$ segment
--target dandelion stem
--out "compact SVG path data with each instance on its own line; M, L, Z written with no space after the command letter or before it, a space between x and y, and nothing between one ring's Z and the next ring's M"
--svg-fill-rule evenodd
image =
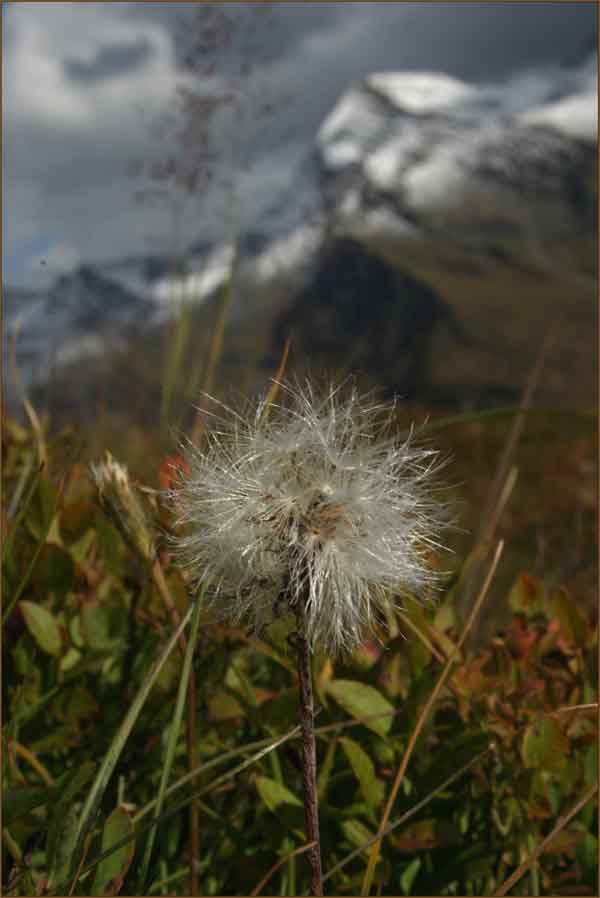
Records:
M311 677L310 652L306 629L306 611L304 602L298 601L295 608L297 620L297 634L296 641L298 656L298 667L300 694L301 726L303 748L302 753L302 768L307 842L315 843L307 853L311 868L311 893L314 897L323 895L316 778L316 746L314 730L314 708Z

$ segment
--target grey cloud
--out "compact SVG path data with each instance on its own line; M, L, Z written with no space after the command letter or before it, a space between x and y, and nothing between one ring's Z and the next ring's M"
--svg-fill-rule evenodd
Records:
M468 3L394 3L270 3L276 26L264 39L271 42L272 54L279 60L302 52L302 44L312 35L322 35L335 42L336 31L346 27L349 19L354 19L361 37L352 45L352 57L345 62L362 74L377 68L401 67L410 69L425 68L445 71L458 77L480 80L505 77L516 69L565 61L595 45L597 32L597 8L595 3L570 2ZM176 19L184 20L205 4L134 4L122 4L122 16L129 18L151 19L172 30ZM227 9L245 8L246 4L221 3ZM326 82L330 74L326 69L319 74ZM339 67L339 60L332 59L332 71Z
M144 64L152 52L152 48L147 41L143 40L125 45L106 46L101 47L92 61L88 62L75 59L64 60L63 68L68 78L84 83L89 83L108 78L122 77L132 70Z
M504 78L517 69L564 62L567 56L579 52L597 31L597 10L594 4L575 3L524 3L412 4L404 6L401 31L395 33L390 29L381 29L379 50L383 62L388 66L390 58L398 66L408 69L425 68L440 70L464 79L482 81ZM378 16L374 8L371 15Z
M265 33L265 42L269 43L270 54L279 59L292 51L310 33L320 31L338 22L341 14L350 12L352 4L299 2L295 3L276 3L262 4L269 7L274 27ZM149 20L160 24L174 33L178 23L192 22L194 18L203 8L212 4L190 3L130 3L120 4L122 16L127 19ZM247 15L248 3L219 3L220 6L229 11L239 9L242 14Z

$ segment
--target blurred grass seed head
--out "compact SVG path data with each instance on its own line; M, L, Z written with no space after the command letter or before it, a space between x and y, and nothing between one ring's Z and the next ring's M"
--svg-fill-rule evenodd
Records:
M401 592L419 593L436 584L440 576L429 564L431 550L440 549L439 535L448 523L447 509L436 493L437 473L443 463L437 451L412 445L411 437L402 441L391 435L394 405L381 405L358 393L354 385L344 399L341 387L332 386L321 395L307 381L304 387L281 383L282 403L271 403L265 398L240 413L221 404L221 413L214 415L202 449L190 444L182 449L189 472L179 471L177 485L167 495L175 510L180 535L173 538L174 553L194 583L210 578L209 605L218 618L249 622L259 631L272 620L283 601L291 611L300 602L305 602L309 644L334 656L355 649L381 620L393 596Z
M156 551L153 533L153 527L131 481L127 468L112 457L107 450L104 461L90 465L90 474L97 489L100 502L107 515L113 520L127 544L146 560L154 562Z

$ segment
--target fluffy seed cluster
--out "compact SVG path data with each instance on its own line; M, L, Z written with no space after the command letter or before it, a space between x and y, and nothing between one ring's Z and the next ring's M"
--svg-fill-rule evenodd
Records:
M402 591L418 594L437 579L427 560L431 548L439 548L438 535L445 523L445 507L436 500L435 475L440 466L439 453L391 436L393 407L376 404L353 389L343 398L341 388L333 387L319 396L308 382L304 387L281 384L281 402L269 404L264 400L241 414L223 406L207 434L205 449L184 449L188 470L171 494L183 535L175 539L174 550L194 581L210 578L209 602L219 617L239 622L245 619L260 630L284 604L292 609L303 601L309 643L333 655L351 650L365 639L392 597Z

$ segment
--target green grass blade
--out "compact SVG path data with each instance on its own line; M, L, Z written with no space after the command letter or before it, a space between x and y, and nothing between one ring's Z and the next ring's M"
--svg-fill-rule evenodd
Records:
M96 652L92 657L77 664L77 666L64 675L60 683L49 690L36 701L17 710L13 718L13 722L21 726L28 722L47 706L52 699L75 680L79 680L82 675L95 668L109 657L114 657L125 652L125 648L113 648L109 650Z
M154 818L158 819L162 811L167 783L172 769L178 737L180 732L193 656L197 641L202 601L202 593L194 603L189 639L187 644L183 667L180 679L176 703L169 734L165 758L162 771L157 799L154 811ZM148 836L139 873L138 884L138 894L145 895L145 886L157 828L153 826Z
M165 796L169 796L193 780L197 778L199 774L215 767L219 766L227 761L244 754L273 745L279 745L279 737L275 738L268 737L263 739L254 741L240 747L225 752L210 760L205 762L186 774L166 789ZM136 824L151 811L156 805L158 799L154 799L139 810L133 819ZM286 735L290 738L296 732L297 728Z
M160 672L192 616L194 606L191 606L151 669L142 685L113 740L105 756L88 795L81 813L76 833L76 840L77 848L75 852L76 857L92 825L94 817L107 785L137 718Z
M126 838L116 842L83 868L78 875L79 879L88 873L113 852L117 850L130 841L140 836L170 817L178 813L194 801L212 791L255 763L270 752L291 739L297 737L300 732L300 726L296 726L281 737L270 741L267 746L242 763L218 777L209 784L196 791L191 793L184 799L172 805L162 812L160 817L155 817ZM143 810L146 814L157 802L153 802ZM192 778L197 776L198 770L187 776ZM134 821L139 820L141 816L139 812ZM66 887L67 883L61 883L61 887Z
M168 424L177 390L177 383L181 370L186 348L191 331L191 305L182 298L180 312L166 365L165 378L164 376L161 410L161 422L164 427Z
M566 414L572 414L578 417L595 418L597 414L595 408L577 407L563 409L538 407L522 409L518 406L508 406L454 414L427 422L419 429L419 433L431 433L456 424L473 423L489 419L501 419L505 417L509 418L519 415L538 416L551 414L555 415ZM404 437L409 435L411 429L406 429L399 434Z
M10 531L6 536L3 553L3 561L5 562L11 551L15 536L32 500L34 493L43 471L43 465L39 465L31 480L24 499L21 501L20 496L23 487L18 486L12 501L8 514L9 519L13 517L14 513L18 507L19 509ZM24 472L28 476L30 468L25 467Z
M162 891L166 886L189 875L190 871L190 867L186 867L174 872L174 873L155 883L150 888L148 894L152 895Z
M431 792L399 818L388 825L384 830L377 834L344 857L328 871L323 876L323 882L330 878L352 860L369 848L379 839L387 835L413 817L425 807L435 798L466 773L472 767L481 760L491 750L491 746L482 751L457 771L452 774Z
M2 621L2 625L5 625L21 595L22 595L28 584L35 566L36 562L42 551L51 528L56 516L54 515L43 532L28 566L11 598L3 612Z
M186 774L166 789L165 795L169 796L180 789L192 780L196 779L199 774L218 766L238 756L273 745L278 747L281 737L274 738L269 737L254 741L226 752L205 762ZM330 732L364 725L364 719L349 719L344 721L339 721L323 726L315 728L315 735L320 736ZM153 799L139 810L133 819L136 824L155 807L157 799ZM284 740L293 738L299 734L299 728L296 727L285 735ZM397 709L389 713L394 714L401 714L401 709ZM381 717L386 715L372 715L371 718Z

